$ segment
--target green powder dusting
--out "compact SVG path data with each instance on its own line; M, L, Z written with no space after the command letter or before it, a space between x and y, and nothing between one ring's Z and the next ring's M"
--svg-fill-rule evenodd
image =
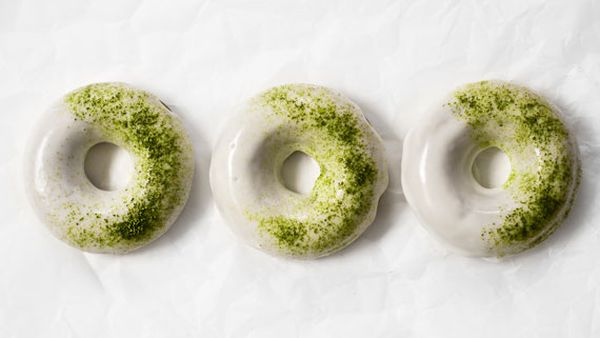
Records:
M272 237L282 251L292 255L319 255L329 253L344 246L355 239L358 225L363 222L378 201L374 201L374 187L379 177L384 175L377 166L367 143L373 136L367 124L359 119L360 113L351 103L340 101L332 92L324 88L298 85L285 85L268 90L258 100L259 109L272 111L275 117L282 120L283 127L279 134L274 136L278 140L285 138L306 140L295 145L295 150L302 150L318 162L321 171L310 194L295 209L307 211L301 215L285 215L273 210L258 212L246 212L250 219L257 221L259 231Z
M69 211L67 236L69 240L81 247L137 247L156 237L156 233L162 233L166 222L171 213L183 204L188 190L184 185L192 170L190 165L191 147L177 121L165 109L156 98L145 92L133 89L121 84L103 83L88 86L67 95L65 101L76 118L96 126L104 133L106 138L124 147L136 158L135 169L135 183L127 189L113 215L107 218L92 212L82 206L72 204L67 207ZM85 221L87 226L79 226Z
M555 230L566 216L573 199L578 180L579 171L566 128L553 110L543 99L526 89L505 83L493 82L480 82L468 85L454 94L454 100L448 104L456 116L472 127L472 135L481 147L496 146L505 152L511 160L512 171L503 188L509 191L518 207L510 209L500 222L488 226L481 235L499 255L519 252L540 243Z

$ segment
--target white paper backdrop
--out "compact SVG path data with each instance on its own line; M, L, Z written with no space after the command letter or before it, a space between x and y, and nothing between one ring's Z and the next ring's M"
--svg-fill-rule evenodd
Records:
M600 206L598 199L600 172L600 5L598 1L298 1L266 0L260 1L64 0L58 1L0 0L0 333L0 337L482 337L600 337ZM571 216L561 229L543 245L524 254L497 263L447 254L418 224L403 198L398 182L401 140L429 106L460 83L491 78L515 81L539 91L562 108L578 138L583 160L584 176L578 200ZM235 103L267 87L286 82L311 82L336 88L357 102L390 145L392 185L384 196L377 219L363 237L342 252L328 258L310 262L276 259L244 246L231 235L215 209L208 184L208 163L219 130ZM150 246L126 256L84 254L55 240L34 216L25 199L21 175L24 146L34 121L52 101L74 88L94 81L125 81L156 93L185 120L196 147L197 171L188 206L170 232Z

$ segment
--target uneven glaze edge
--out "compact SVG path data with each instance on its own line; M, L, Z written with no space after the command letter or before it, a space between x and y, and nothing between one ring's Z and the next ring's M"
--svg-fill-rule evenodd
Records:
M91 209L73 202L63 206L68 212L66 228L66 239L78 247L93 248L111 247L125 252L146 244L166 231L165 227L171 220L171 216L185 204L189 191L187 184L193 174L193 161L191 144L179 122L152 94L117 83L101 83L87 86L67 94L64 99L74 118L98 126L106 138L122 145L136 157L135 166L135 183L127 188L120 203L124 208L116 208L111 218L103 217Z
M358 236L357 229L362 222L369 221L368 216L376 206L381 191L375 191L376 184L381 184L382 177L387 177L377 165L370 151L369 141L373 136L366 121L360 120L362 114L354 104L339 99L334 92L322 87L298 85L284 85L271 89L259 96L255 103L287 123L294 125L293 132L301 134L317 134L315 144L300 148L319 163L321 171L310 194L301 204L312 211L301 219L284 215L270 216L273 212L255 212L247 210L246 215L249 219L258 223L258 231L274 239L280 251L292 256L322 256L342 248ZM286 128L282 132L289 133L290 129Z
M473 140L482 148L496 146L505 152L513 163L515 155L522 156L535 147L537 161L527 170L514 165L508 180L502 187L510 192L512 198L518 205L514 208L508 208L499 221L488 225L482 230L481 237L498 256L517 253L530 248L542 242L558 227L569 212L580 180L581 172L576 151L567 129L554 110L543 98L524 88L498 81L484 81L467 85L454 93L452 101L448 104L455 116L466 123L471 127Z

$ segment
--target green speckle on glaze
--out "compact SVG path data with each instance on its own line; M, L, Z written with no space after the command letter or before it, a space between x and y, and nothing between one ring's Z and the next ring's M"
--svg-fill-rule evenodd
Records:
M274 137L279 142L283 139L295 140L291 148L304 152L316 160L320 167L320 173L310 193L299 204L282 206L289 213L270 210L246 212L247 217L257 222L259 231L271 237L281 251L294 256L312 255L317 256L332 252L346 245L357 237L356 229L367 217L377 201L373 201L375 183L384 175L376 165L369 143L375 136L366 122L362 118L360 111L351 103L341 100L332 92L326 88L298 85L284 85L272 89L264 93L255 101L259 108L273 113L271 117L283 121L281 129ZM294 214L294 210L304 210L298 214Z
M517 207L508 207L501 220L485 228L481 235L500 256L521 251L539 244L553 232L567 215L574 198L580 175L578 162L566 128L552 108L539 96L523 88L506 83L485 81L468 85L454 94L454 98L449 104L454 114L472 127L472 137L482 148L494 146L504 151L511 160L512 172L502 188L510 192Z
M121 202L111 215L101 215L94 212L94 208L71 203L65 206L68 213L67 239L80 247L110 247L125 249L139 247L163 232L165 225L173 211L182 206L187 196L187 188L184 183L193 170L190 164L191 146L178 122L155 97L145 92L115 83L103 83L86 86L67 95L65 101L75 118L97 127L107 139L125 148L135 157L135 167L134 182L127 187L124 194L120 194Z

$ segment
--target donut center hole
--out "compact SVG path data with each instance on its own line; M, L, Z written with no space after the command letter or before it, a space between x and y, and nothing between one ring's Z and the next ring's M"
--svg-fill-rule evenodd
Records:
M87 152L84 163L84 170L87 177L94 186L102 190L109 191L122 190L127 184L133 170L133 165L130 156L126 150L112 143L106 142L102 142L91 147Z
M297 193L306 195L310 194L316 180L320 174L320 168L316 161L305 153L300 151L296 151L286 158L281 169L281 176L285 187L290 190Z
M510 161L507 155L500 149L496 147L492 147L482 150L475 158L472 167L472 173L475 179L482 187L490 189L501 187L507 180L511 171Z

